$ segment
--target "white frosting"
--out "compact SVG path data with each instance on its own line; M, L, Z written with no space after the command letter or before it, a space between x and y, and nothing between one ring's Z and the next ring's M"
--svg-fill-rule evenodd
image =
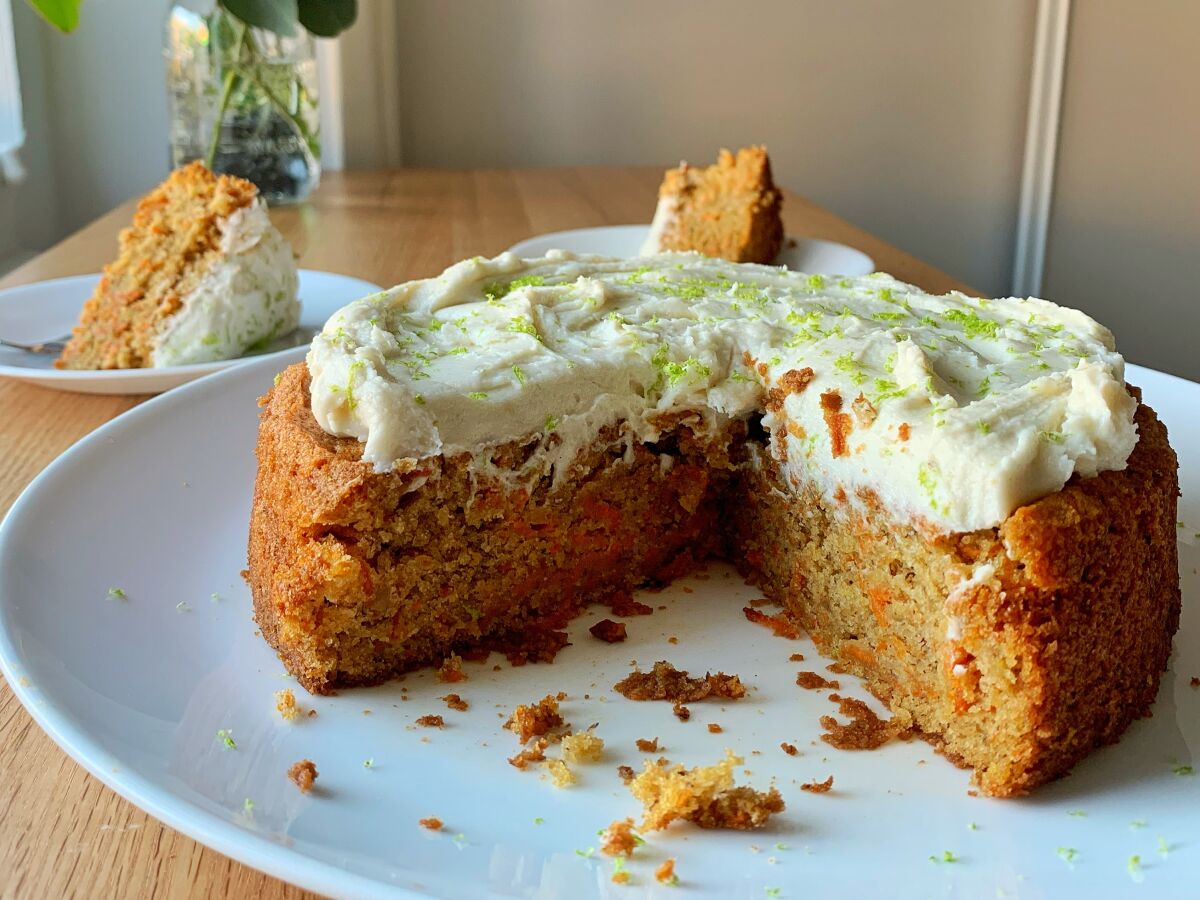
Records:
M1132 420L1136 404L1124 388L1123 364L1110 332L1082 313L1036 299L977 300L960 294L932 296L883 274L850 278L826 277L681 253L622 260L557 252L525 262L511 254L459 263L436 278L408 283L353 303L332 317L309 351L313 413L324 430L364 441L363 458L386 472L398 461L465 453L498 478L564 477L575 455L604 426L622 422L626 440L655 441L660 415L695 409L711 427L761 411L766 394L789 370L813 369L812 382L762 419L772 434L772 452L793 484L813 484L833 499L869 491L897 515L914 518L930 530L959 532L995 526L1019 506L1062 487L1070 476L1122 468L1138 437ZM533 435L542 441L520 473L496 472L487 448ZM820 398L837 390L850 426L845 453L838 455Z
M991 580L995 573L995 566L990 563L983 563L973 569L970 576L960 581L950 589L945 602L945 609L948 615L946 637L947 641L960 641L963 636L964 617L958 614L955 609L959 602L978 587Z
M182 298L182 307L165 321L150 357L154 368L236 358L254 346L296 329L301 309L297 296L298 276L290 246L269 219L265 205L261 199L218 222L221 233L220 256L192 290Z
M678 208L679 202L677 197L660 195L649 231L640 251L641 256L649 256L657 254L664 250L662 239L666 231L674 222L678 214Z

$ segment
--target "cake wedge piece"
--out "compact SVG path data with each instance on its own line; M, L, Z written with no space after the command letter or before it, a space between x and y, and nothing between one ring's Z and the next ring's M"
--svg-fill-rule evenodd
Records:
M667 171L660 187L658 203L649 235L642 249L643 256L665 251L694 251L735 262L771 263L779 252L784 237L781 216L782 195L773 182L769 158L765 148L756 146L739 149L735 154L722 148L715 165L697 168L683 161L677 168Z
M108 369L174 366L234 358L296 328L299 320L298 275L290 246L272 223L253 183L229 175L215 175L197 161L172 172L165 181L140 200L131 226L120 232L118 257L107 265L56 366L65 369Z

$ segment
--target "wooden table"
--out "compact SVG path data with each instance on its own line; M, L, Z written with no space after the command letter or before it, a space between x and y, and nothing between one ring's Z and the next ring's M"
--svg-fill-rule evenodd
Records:
M300 266L355 275L385 285L435 274L457 260L475 255L490 256L531 235L579 227L649 221L661 168L570 168L566 169L469 171L421 170L328 174L310 204L273 211L273 217L300 256ZM108 789L68 758L37 727L0 679L0 897L104 896L241 897L300 897L306 893L228 859L161 824ZM0 378L0 513L4 513L34 476L77 439L140 402L142 398L61 393ZM966 286L811 203L789 193L783 209L789 234L836 240L867 252L881 269L936 293ZM114 254L117 232L131 217L131 200L2 279L0 287L96 271Z

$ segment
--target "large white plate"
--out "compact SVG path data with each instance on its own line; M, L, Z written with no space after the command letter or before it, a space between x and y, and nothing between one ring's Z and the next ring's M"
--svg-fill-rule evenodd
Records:
M552 249L561 249L579 253L591 253L620 257L637 257L649 231L649 225L622 225L577 229L535 236L513 245L510 250L523 258L541 256ZM795 271L818 274L847 275L865 275L875 271L874 262L868 255L854 248L835 242L812 238L788 236L774 262Z
M101 394L153 394L168 390L200 377L262 356L273 355L308 343L333 313L348 303L381 289L377 285L354 277L313 270L300 270L299 293L302 304L301 324L294 332L277 338L262 351L235 359L163 368L87 371L54 369L52 356L31 354L0 346L0 374L46 387L75 392ZM28 344L54 339L69 333L100 276L93 274L37 282L0 291L0 339Z
M1172 767L1199 764L1200 694L1187 680L1200 672L1200 549L1191 534L1200 529L1200 386L1134 366L1129 374L1168 423L1182 462L1184 615L1175 656L1151 718L1136 723L1118 745L1097 752L1068 777L1021 801L968 797L968 773L953 767L922 742L894 743L876 752L841 752L818 741L818 717L833 710L825 696L795 686L797 669L824 670L810 643L785 641L744 620L740 608L757 594L720 565L641 599L666 609L629 621L630 640L610 647L589 637L586 628L607 611L586 613L571 629L574 642L553 664L491 670L498 658L466 665L470 681L447 687L423 671L394 684L318 698L297 694L319 716L288 725L274 712L272 692L293 683L253 628L247 591L240 580L254 468L257 401L283 360L262 360L207 378L146 403L93 433L48 467L17 501L0 529L0 662L16 693L44 729L94 775L163 821L231 856L300 885L337 896L434 895L453 897L763 897L773 887L783 896L994 897L1110 896L1131 889L1136 876L1152 897L1193 896L1200 881L1200 776L1175 775ZM714 762L728 746L745 756L751 784L778 783L789 807L763 833L712 833L681 825L653 835L631 863L633 886L610 884L611 862L575 854L597 844L596 830L637 810L613 769L641 763L633 740L656 735L669 758L689 764ZM594 723L607 744L605 761L580 768L580 785L564 790L505 763L517 744L500 726L515 703L566 690L565 716L581 728ZM635 658L643 667L665 658L686 669L737 672L754 688L745 702L692 704L692 721L680 724L664 703L633 704L610 691ZM320 769L319 790L304 797L284 778L286 768L307 757ZM677 858L682 891L654 884L651 869L667 855ZM438 697L455 689L472 703L467 713L448 711ZM803 794L797 785L833 774L832 794ZM443 713L445 730L415 729L415 717ZM447 829L435 835L417 826L423 816L440 816ZM227 750L215 734L229 728L238 746ZM127 591L126 602L105 596L110 585ZM794 742L802 755L785 756L780 742ZM1141 856L1141 873L1126 872L1133 854ZM933 862L948 850L958 862Z

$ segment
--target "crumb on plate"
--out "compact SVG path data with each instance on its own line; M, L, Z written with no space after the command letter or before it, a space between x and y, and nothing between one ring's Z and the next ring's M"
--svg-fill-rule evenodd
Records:
M302 793L310 793L319 774L312 760L304 759L292 764L287 773L288 778L295 784Z

